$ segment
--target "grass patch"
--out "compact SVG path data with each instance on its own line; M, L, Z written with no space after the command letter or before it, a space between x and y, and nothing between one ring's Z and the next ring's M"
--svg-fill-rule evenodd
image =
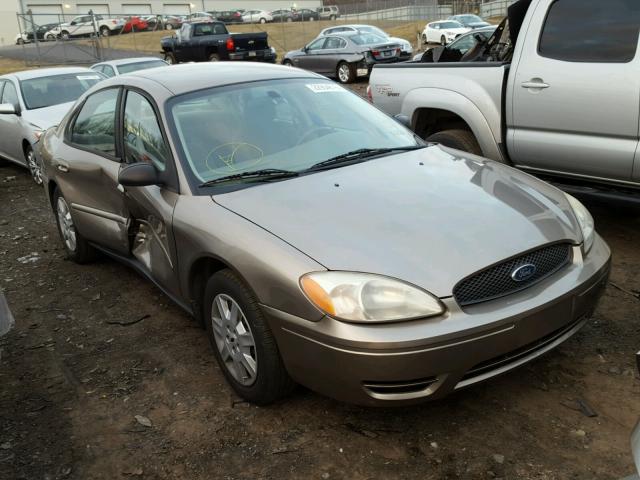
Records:
M16 71L29 70L38 67L30 66L26 66L24 60L20 60L9 58L4 57L0 57L0 75L16 72Z

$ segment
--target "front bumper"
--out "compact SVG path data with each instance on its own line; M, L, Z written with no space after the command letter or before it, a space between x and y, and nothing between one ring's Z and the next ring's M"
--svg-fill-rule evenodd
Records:
M312 322L263 306L268 316L287 370L295 380L313 390L342 401L373 406L393 406L440 398L454 391L506 372L536 358L564 342L586 323L607 283L610 267L610 249L598 236L589 255L584 259L579 248L575 246L573 263L549 278L525 290L497 300L461 309L452 298L442 299L449 311L440 317L409 322L373 325L349 324L326 317L317 322Z

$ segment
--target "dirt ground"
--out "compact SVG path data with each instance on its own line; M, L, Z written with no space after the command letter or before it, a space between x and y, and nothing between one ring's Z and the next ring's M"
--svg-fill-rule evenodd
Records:
M325 479L617 479L633 472L629 443L630 432L640 414L640 382L634 369L633 355L640 347L640 279L639 268L640 218L638 212L603 203L591 204L599 230L615 252L611 283L594 317L582 331L558 349L518 371L455 394L444 400L404 409L367 409L337 402L301 388L282 403L263 409L239 401L229 388L216 364L204 332L163 294L132 271L106 258L85 267L66 261L44 193L30 181L27 171L14 166L0 167L0 283L16 319L16 328L0 341L0 479L271 479L308 478ZM579 400L598 415L590 418L580 411Z

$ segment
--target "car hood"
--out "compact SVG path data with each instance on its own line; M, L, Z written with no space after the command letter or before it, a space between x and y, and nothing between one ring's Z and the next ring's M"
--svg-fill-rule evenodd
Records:
M450 296L455 284L472 273L523 252L555 241L566 240L577 244L582 240L575 218L563 193L553 187L526 174L494 162L438 146L372 160L358 164L214 196L215 202L267 230L329 269L376 273L408 281L442 297Z
M465 28L457 28L445 29L441 30L441 32L445 32L447 34L461 34L466 33L470 31L470 28Z
M30 123L35 125L44 130L57 125L76 102L70 102L48 107L31 110L25 110L22 114L24 119Z
M472 22L474 23L470 23L466 24L466 27L473 29L481 28L491 26L489 25L492 25L487 22Z

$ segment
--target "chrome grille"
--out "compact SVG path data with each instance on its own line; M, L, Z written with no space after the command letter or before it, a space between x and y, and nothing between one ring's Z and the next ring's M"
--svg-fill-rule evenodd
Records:
M511 259L481 271L461 281L454 287L453 296L460 306L467 306L499 298L527 288L555 273L571 261L572 253L570 244L563 243L548 246ZM535 266L535 273L529 278L523 281L517 282L512 277L513 272L520 267L529 264Z

